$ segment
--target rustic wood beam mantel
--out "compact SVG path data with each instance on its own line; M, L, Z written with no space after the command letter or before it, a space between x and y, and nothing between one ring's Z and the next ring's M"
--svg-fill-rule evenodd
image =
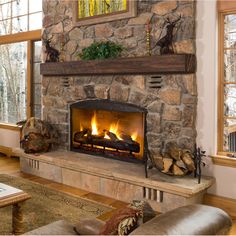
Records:
M40 67L40 71L41 75L48 76L57 76L80 75L112 75L117 74L121 75L130 74L156 74L154 73L163 74L180 74L195 73L196 69L196 59L195 55L191 54L173 54L169 55L160 55L145 57L122 58L101 60L83 61L55 62L42 63Z

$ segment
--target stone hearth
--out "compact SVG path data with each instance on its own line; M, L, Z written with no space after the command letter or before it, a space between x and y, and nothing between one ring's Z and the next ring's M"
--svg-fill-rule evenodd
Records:
M129 163L105 158L101 158L85 154L66 151L56 151L38 155L26 154L20 149L15 149L14 153L20 157L20 163L21 171L48 179L71 186L79 188L109 197L128 202L134 199L147 199L154 209L160 212L165 212L178 207L194 203L201 203L203 196L206 191L214 182L213 177L202 177L202 181L199 185L196 179L191 176L180 177L176 177L165 175L155 170L149 170L149 178L145 178L144 166L139 164Z

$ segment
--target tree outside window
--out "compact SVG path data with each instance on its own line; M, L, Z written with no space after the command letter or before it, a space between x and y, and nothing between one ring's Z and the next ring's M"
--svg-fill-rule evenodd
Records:
M42 1L37 1L37 5L35 0L0 0L0 60L1 60L0 67L0 123L8 123L13 124L19 121L27 118L27 109L31 106L33 115L34 111L40 116L39 105L40 101L37 100L37 109L35 110L34 98L33 94L29 102L29 99L28 93L36 90L35 88L37 84L37 89L40 89L40 79L39 70L37 70L40 60L34 60L40 56L38 55L41 48L40 36L36 39L35 35L40 35L38 29L41 29L42 19ZM29 83L33 85L33 88L29 87ZM26 34L30 31L34 33ZM29 35L29 39L25 36ZM36 78L38 82L34 82ZM16 39L15 34L17 37L17 42Z

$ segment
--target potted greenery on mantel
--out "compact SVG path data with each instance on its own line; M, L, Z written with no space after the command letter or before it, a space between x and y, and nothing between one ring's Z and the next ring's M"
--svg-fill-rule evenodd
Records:
M88 47L84 48L81 53L78 54L78 58L84 60L88 61L89 60L94 60L99 59L101 60L111 58L115 58L119 57L124 48L122 45L109 41L105 41L100 42L97 42L93 43Z

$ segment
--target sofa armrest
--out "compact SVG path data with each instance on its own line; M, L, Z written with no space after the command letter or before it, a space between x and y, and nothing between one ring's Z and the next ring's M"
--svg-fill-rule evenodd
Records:
M85 219L78 221L78 222L74 227L75 232L80 235L99 235L99 233L101 229L105 223L105 222L102 221L97 219Z
M59 235L77 235L73 228L73 225L63 220L60 220L38 228L34 230L28 232L23 235Z
M226 234L230 229L232 225L232 222L229 216L221 209L204 205L191 205L187 206L181 207L168 212L155 217L155 218L140 226L131 233L131 235L217 235Z

